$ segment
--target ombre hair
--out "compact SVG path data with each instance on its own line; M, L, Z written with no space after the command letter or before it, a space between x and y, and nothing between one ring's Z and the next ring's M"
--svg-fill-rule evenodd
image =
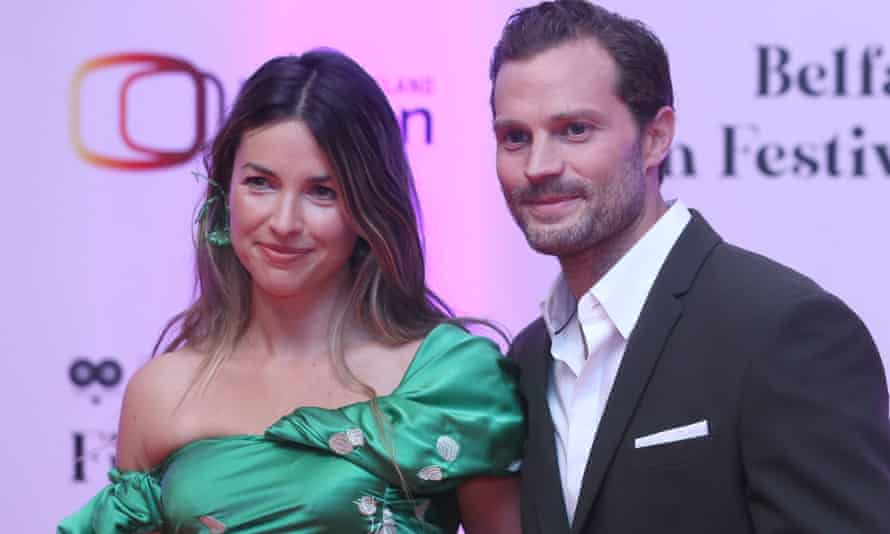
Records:
M208 177L224 191L229 191L236 151L246 132L281 121L302 120L328 158L340 190L345 214L359 237L350 259L352 284L341 315L332 322L330 337L335 370L341 371L349 387L357 385L373 399L377 394L348 369L343 351L343 326L347 320L358 320L376 339L393 346L422 338L437 324L454 321L452 312L426 285L423 248L415 187L396 117L380 87L357 63L337 51L319 48L299 56L277 57L266 62L244 83L231 110L203 159ZM189 392L199 383L206 386L242 336L251 320L251 279L230 246L219 247L206 241L207 232L227 225L227 207L221 202L210 202L196 229L194 240L196 252L196 299L190 307L170 319L154 347L155 354L172 331L177 333L163 348L165 353L187 345L208 354ZM219 193L217 188L209 184L203 201Z

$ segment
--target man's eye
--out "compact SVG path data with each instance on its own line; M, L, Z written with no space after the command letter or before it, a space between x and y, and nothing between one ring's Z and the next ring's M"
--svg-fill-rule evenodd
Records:
M511 130L504 133L501 138L502 144L508 149L513 149L518 148L527 143L529 139L529 135L525 132L517 130Z
M582 123L570 123L564 127L564 134L570 137L575 137L575 138L584 136L590 132L591 128L588 124Z

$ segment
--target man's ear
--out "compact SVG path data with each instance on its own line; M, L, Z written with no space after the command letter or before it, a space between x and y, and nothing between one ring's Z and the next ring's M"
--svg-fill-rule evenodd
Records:
M648 173L650 169L657 169L668 155L675 132L675 116L673 108L669 106L664 106L658 110L655 116L644 128L642 139L642 151L644 172Z

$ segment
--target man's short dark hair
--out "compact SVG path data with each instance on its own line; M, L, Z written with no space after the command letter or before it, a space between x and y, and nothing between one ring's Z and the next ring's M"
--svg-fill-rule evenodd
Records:
M564 43L591 37L608 52L616 64L618 76L616 94L629 108L640 128L649 123L663 106L673 106L673 92L667 55L662 43L642 22L626 18L583 0L556 0L543 2L534 6L517 10L510 17L494 50L490 68L492 87L492 111L494 111L493 86L497 75L504 62L527 59Z

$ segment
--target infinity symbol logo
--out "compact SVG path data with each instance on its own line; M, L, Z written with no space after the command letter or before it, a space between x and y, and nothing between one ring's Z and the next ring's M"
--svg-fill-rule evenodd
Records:
M95 365L90 361L83 358L79 358L73 362L69 369L69 377L72 383L78 387L82 388L86 387L95 382L107 388L111 388L119 384L123 376L123 372L120 364L111 359L105 359Z

